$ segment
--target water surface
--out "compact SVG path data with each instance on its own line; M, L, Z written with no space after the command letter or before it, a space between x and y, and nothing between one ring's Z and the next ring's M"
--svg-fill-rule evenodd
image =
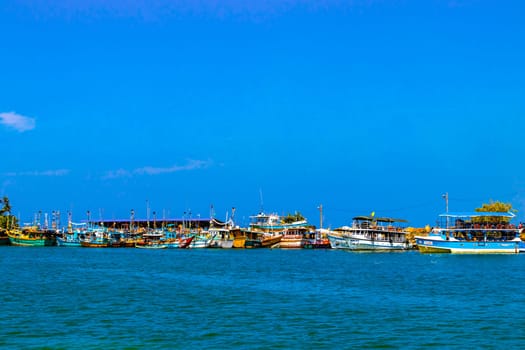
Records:
M277 249L231 250L158 250L124 249L0 247L3 300L0 304L0 348L103 349L111 348L130 349L247 348L254 349L417 348L488 348L523 347L525 341L524 318L525 301L524 255L459 256L455 255L423 255L416 252L394 253L358 253L330 250L281 250Z

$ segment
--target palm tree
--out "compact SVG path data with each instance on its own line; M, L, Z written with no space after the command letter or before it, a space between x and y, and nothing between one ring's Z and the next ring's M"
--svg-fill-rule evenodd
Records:
M6 196L4 196L3 199L0 199L0 204L4 204L3 205L2 209L0 209L0 215L4 215L6 213L10 213L11 211L11 207L9 202L9 198Z

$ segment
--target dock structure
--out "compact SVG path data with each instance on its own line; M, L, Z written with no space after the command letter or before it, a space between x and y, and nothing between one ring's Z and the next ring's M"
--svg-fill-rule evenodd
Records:
M100 225L109 228L129 230L132 228L136 229L143 228L163 228L172 227L176 229L184 228L187 229L198 229L207 230L210 225L210 218L164 218L160 220L142 219L138 218L133 220L127 219L94 220L89 221L89 224Z

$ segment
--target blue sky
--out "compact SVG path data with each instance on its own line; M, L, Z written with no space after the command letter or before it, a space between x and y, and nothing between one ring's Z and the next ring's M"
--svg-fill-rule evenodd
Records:
M74 219L82 220L87 210L104 219L127 218L133 208L139 217L146 217L146 202L157 215L178 216L191 210L193 216L208 217L212 203L219 219L235 206L238 224L247 224L247 217L260 211L262 192L264 210L283 214L299 210L314 224L319 224L318 204L324 204L324 225L335 227L350 223L352 216L369 214L405 218L415 227L433 223L446 206L441 194L448 192L450 211L470 211L491 199L511 202L519 211L518 220L525 216L525 190L522 137L525 124L525 40L524 5L519 1L291 1L157 1L123 1L111 4L98 0L74 1L5 1L0 4L0 132L4 153L0 165L0 194L10 196L14 213L27 222L38 211L48 212L72 210Z

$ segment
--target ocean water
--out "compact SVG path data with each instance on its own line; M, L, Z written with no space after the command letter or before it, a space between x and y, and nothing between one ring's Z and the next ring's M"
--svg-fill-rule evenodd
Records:
M337 349L364 348L525 348L525 255L458 256L454 255L423 255L416 252L392 253L356 253L332 250L286 250L272 249L236 250L172 250L0 247L0 259L2 298L0 305L0 348L49 349Z

